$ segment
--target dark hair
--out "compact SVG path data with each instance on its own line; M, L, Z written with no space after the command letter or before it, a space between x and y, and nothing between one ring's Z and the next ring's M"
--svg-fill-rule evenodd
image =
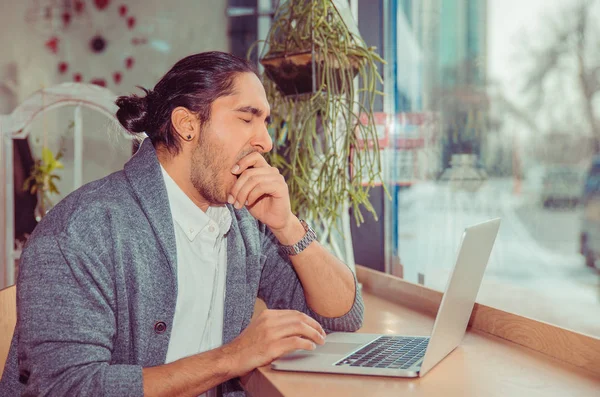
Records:
M203 124L210 119L211 104L220 97L231 95L233 88L233 80L236 74L243 73L253 73L258 74L254 66L246 60L227 53L214 51L201 53L189 56L176 63L161 79L152 90L139 87L145 92L145 96L132 95L118 97L116 103L119 108L116 115L122 126L131 133L145 132L155 147L159 144L163 144L170 151L177 154L180 149L180 137L174 134L171 122L171 114L174 109L180 106L184 107L195 113Z

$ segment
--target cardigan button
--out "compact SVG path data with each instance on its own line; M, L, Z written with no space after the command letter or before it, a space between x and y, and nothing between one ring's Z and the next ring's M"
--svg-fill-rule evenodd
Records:
M30 371L26 370L21 370L19 373L19 382L25 385L27 385L30 375Z
M166 323L162 321L158 321L154 326L154 330L156 334L161 334L165 332L167 328Z

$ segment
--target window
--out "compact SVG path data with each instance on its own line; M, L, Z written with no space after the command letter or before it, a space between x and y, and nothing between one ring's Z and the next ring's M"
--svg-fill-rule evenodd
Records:
M393 226L388 271L437 290L444 290L464 227L498 216L503 220L478 298L483 304L600 337L600 239L600 160L595 157L600 146L600 74L600 58L594 46L600 35L595 19L600 15L600 1L582 2L572 1L442 0L435 2L388 0L385 55L390 71L386 76L387 111L393 131L386 150L386 178L395 198L385 220Z

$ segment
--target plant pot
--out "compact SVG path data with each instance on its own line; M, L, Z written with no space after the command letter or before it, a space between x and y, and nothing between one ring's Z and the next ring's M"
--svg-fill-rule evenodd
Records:
M285 55L281 54L265 57L260 61L263 66L268 77L276 84L279 89L285 96L292 95L299 95L313 92L313 57L310 51L305 52ZM337 94L343 94L343 89L341 85L343 74L350 74L353 79L358 72L362 61L360 57L351 55L348 56L348 65L340 65L339 59L332 54L328 54L326 59L328 66L333 69L333 84L326 88ZM322 87L321 72L325 62L322 55L317 55L315 62L315 71L317 75L315 79L316 87Z

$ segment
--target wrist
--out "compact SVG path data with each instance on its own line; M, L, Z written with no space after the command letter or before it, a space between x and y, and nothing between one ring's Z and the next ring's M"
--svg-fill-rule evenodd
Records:
M251 359L250 361L248 355L245 355L238 343L238 339L236 339L231 342L218 348L220 365L227 371L227 378L230 379L241 377L246 375L254 369Z
M223 371L228 380L239 376L243 372L239 366L241 361L237 356L235 348L232 347L231 344L227 344L220 347L216 349L218 353L215 365L219 368L219 371Z
M270 228L271 231L275 236L281 245L291 245L296 243L301 240L306 232L299 219L295 215L291 214L285 223L283 227L277 229L275 228Z

